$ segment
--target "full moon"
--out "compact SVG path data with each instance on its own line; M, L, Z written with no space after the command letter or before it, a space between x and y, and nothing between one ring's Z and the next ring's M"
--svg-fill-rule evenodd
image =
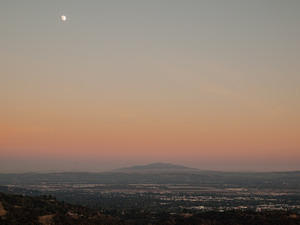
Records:
M61 21L65 22L67 19L68 18L64 15L61 15L60 19L61 17Z

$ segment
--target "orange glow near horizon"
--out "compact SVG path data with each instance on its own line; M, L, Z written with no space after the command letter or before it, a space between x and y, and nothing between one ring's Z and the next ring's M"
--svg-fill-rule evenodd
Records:
M136 155L143 156L152 155L161 156L172 155L179 158L188 154L198 157L214 158L220 155L228 159L237 157L254 159L258 156L281 158L285 156L287 150L294 157L300 156L298 149L299 145L298 135L299 127L291 121L280 121L276 118L252 118L244 119L229 115L225 119L220 116L204 114L199 111L199 115L185 115L175 112L168 117L166 112L162 112L158 115L147 115L147 110L134 116L134 112L121 115L115 115L122 110L116 109L109 115L93 115L83 118L84 114L77 115L76 113L52 116L46 113L37 115L31 114L8 119L2 122L0 144L2 151L1 155L22 155L23 151L25 156L38 154L59 156L78 155L78 157L85 154L98 155L123 155L132 156Z

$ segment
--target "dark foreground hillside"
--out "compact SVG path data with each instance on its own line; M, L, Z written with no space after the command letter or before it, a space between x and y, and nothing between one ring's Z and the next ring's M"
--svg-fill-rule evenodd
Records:
M77 206L58 201L53 198L49 196L31 197L24 196L18 195L9 195L0 193L0 224L15 225L26 225L33 224L31 225L42 224L49 225L55 224L64 225L79 224L83 225L92 224L119 224L118 220L109 216L105 216L94 210L85 207Z
M50 196L30 197L18 195L11 195L0 193L0 225L35 225L39 224L50 225L74 225L78 224L85 225L141 225L148 225L152 224L163 225L173 225L177 224L192 225L274 225L300 225L300 215L286 212L244 212L240 211L230 212L210 212L195 214L185 214L175 215L165 214L155 215L150 212L141 213L131 212L133 213L120 216L112 216L103 214L96 210L80 206L77 206L58 201Z

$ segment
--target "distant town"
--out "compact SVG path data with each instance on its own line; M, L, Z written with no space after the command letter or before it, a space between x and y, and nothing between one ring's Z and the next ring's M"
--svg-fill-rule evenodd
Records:
M4 174L0 175L1 192L34 196L41 195L50 195L55 197L59 200L105 210L112 210L123 214L131 210L149 210L156 212L180 213L185 212L192 213L199 212L216 211L220 212L236 210L244 211L249 210L257 212L266 211L289 211L300 213L300 172L264 173L230 173L210 171L203 171L192 168L169 164L158 163L121 169L106 173L63 173L41 174Z

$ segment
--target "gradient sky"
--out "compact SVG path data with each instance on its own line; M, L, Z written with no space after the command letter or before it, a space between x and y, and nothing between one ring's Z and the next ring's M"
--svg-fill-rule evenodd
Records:
M127 165L157 161L173 162L204 169L233 170L300 170L300 0L184 0L125 0L84 0L0 0L0 172L19 171L82 170L99 171ZM64 23L59 20L63 13L69 18Z

